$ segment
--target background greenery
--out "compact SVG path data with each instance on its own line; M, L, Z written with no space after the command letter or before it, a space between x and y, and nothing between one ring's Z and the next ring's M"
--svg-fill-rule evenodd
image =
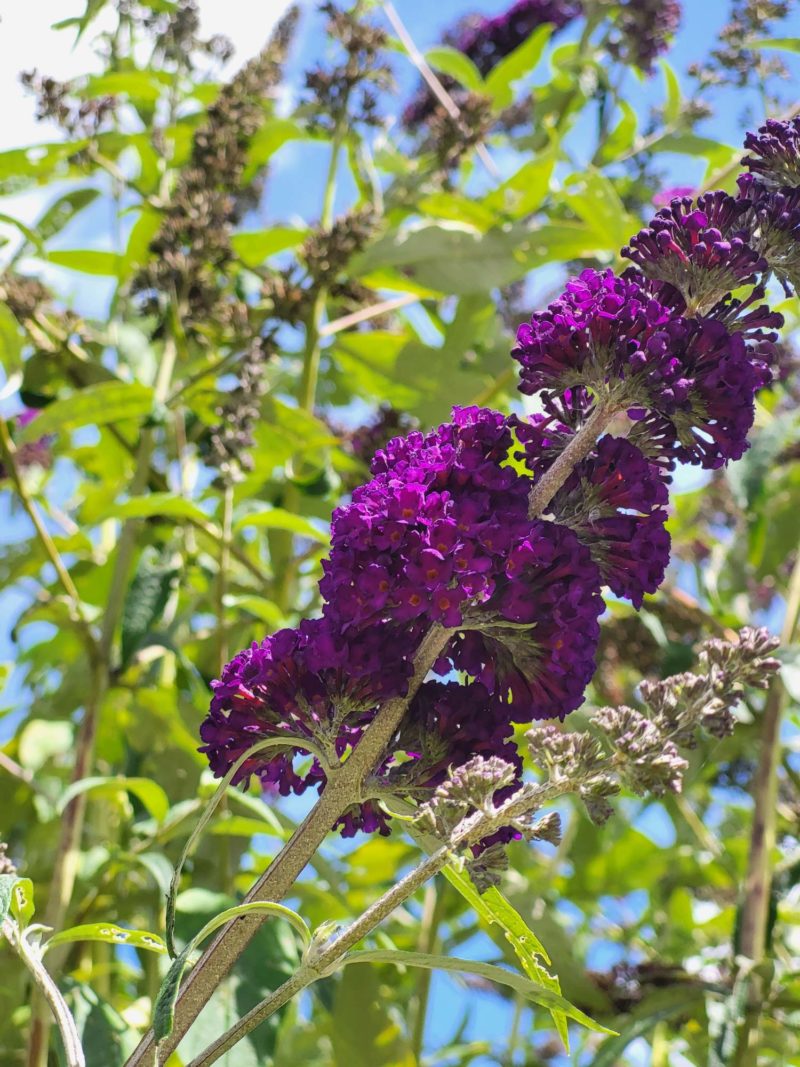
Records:
M796 15L729 65L711 58L698 76L662 61L651 79L607 56L616 10L611 4L592 32L535 33L484 80L465 58L441 48L428 56L435 67L485 98L480 125L426 135L404 130L397 106L415 91L415 72L378 4L360 11L390 36L358 57L379 102L364 110L361 79L339 111L304 87L301 63L336 67L343 53L306 11L284 80L266 63L241 76L178 18L187 5L149 0L110 17L111 32L99 36L100 72L76 79L63 94L33 78L50 125L44 145L0 152L0 195L39 190L42 205L32 227L5 210L0 340L3 410L18 447L23 491L69 571L62 582L7 470L0 486L0 601L9 632L0 711L0 838L36 890L37 917L57 927L98 921L163 932L163 897L181 845L215 786L196 747L210 682L233 651L314 609L330 511L366 473L353 431L388 405L427 428L462 403L520 406L509 352L514 326L582 265L612 265L665 184L732 189L746 125L794 107L793 87L770 67L780 53L794 72ZM645 805L629 796L603 831L565 804L566 837L557 850L516 844L504 891L548 948L565 997L622 1035L607 1039L576 1030L567 1056L545 1012L533 1011L507 989L393 968L350 967L289 1007L223 1061L249 1065L564 1064L715 1064L736 1011L737 904L747 860L760 705L755 698L734 737L697 748L683 796ZM756 621L784 631L784 722L770 952L772 968L759 1063L800 1064L800 971L797 963L800 649L792 638L796 601L800 464L797 363L787 347L782 382L761 395L752 449L741 462L707 479L679 472L671 521L675 560L667 586L637 615L622 603L610 603L591 703L634 702L637 681L690 668L698 639ZM264 801L255 793L231 793L185 872L176 932L185 941L212 915L239 899L304 813L306 801ZM78 942L61 956L62 979L93 1067L120 1065L146 1025L165 962L153 952ZM398 831L389 838L330 839L289 902L313 925L359 914L412 861L416 848ZM511 946L473 913L447 883L438 881L386 923L376 943L514 963ZM185 1062L293 970L299 951L292 932L267 923L173 1062ZM30 978L9 955L0 970L0 1059L25 1064ZM63 21L64 44L93 35L115 6L94 0ZM24 429L12 418L25 405L47 409ZM77 817L84 824L71 853L63 843ZM794 329L798 304L788 298L780 308ZM408 5L414 29L424 22L423 5ZM46 435L42 455L23 450Z

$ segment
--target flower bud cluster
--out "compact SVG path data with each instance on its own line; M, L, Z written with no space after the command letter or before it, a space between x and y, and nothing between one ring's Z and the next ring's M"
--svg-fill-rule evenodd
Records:
M345 121L371 126L379 126L381 121L377 111L377 90L388 90L392 84L390 68L382 61L381 53L388 40L383 30L351 12L340 8L331 2L326 2L319 8L327 16L326 31L329 38L338 42L343 54L341 62L329 69L319 66L306 73L306 88L309 93L308 105L310 127L332 132Z
M593 822L603 824L614 812L609 800L624 788L642 797L679 793L688 764L678 747L693 748L699 728L719 737L718 725L723 717L733 721L733 710L743 695L743 686L766 687L779 664L771 655L778 643L765 629L743 628L736 642L712 640L701 646L699 660L700 675L679 674L645 690L644 697L649 715L627 706L600 708L591 719L592 732L566 732L552 725L537 726L527 733L530 757L543 776L538 784L521 785L515 778L514 765L496 757L476 757L451 771L419 811L416 822L422 831L460 847L466 842L473 872L484 886L495 884L505 865L503 844L514 837L558 843L561 825L557 813L540 814L542 808L564 794L577 794Z
M206 462L219 470L222 479L227 482L238 480L243 473L253 470L253 461L249 451L254 443L253 430L261 414L261 401L267 389L264 373L266 364L273 354L272 344L261 338L255 338L250 343L237 369L237 385L215 409L220 421L209 429L207 443L204 447Z
M406 699L405 713L359 797L339 823L346 835L360 828L387 832L392 796L423 803L436 792L430 827L441 834L471 813L488 812L487 833L469 840L474 853L537 830L515 810L508 822L497 822L510 797L526 796L513 737L515 724L564 717L581 705L594 671L604 586L637 606L660 585L670 556L666 520L670 472L679 461L715 468L744 453L757 391L770 377L780 317L763 304L771 246L760 240L751 199L713 192L697 200L674 199L626 250L637 264L622 275L589 269L568 283L562 296L520 328L514 355L521 365L521 391L539 392L544 414L525 418L476 407L455 408L450 421L427 433L414 431L390 441L372 457L371 476L333 516L330 554L323 562L321 619L275 636L236 658L216 684L212 711L202 730L212 768L221 775L254 740L285 731L287 751L261 753L246 769L284 792L325 785L326 769L317 759L301 774L291 756L291 736L321 742L332 768L357 741L383 701ZM698 724L717 737L729 732L742 686L760 684L775 665L770 637L747 629L736 646L708 641L700 653L701 672L641 686L647 713L628 707L600 711L593 734L566 734L554 726L532 732L533 755L552 788L577 790L593 819L603 821L611 812L609 798L622 787L657 794L678 790L685 763L675 746L690 743ZM798 131L784 124L747 140L760 197L785 196L783 184ZM417 651L432 632L442 637L430 677L410 685ZM626 412L634 425L627 440L605 432L613 416Z
M616 18L618 34L612 41L611 52L623 61L634 64L647 74L652 74L655 61L667 48L671 39L680 27L682 8L678 0L623 0Z
M156 302L171 293L181 306L185 324L189 327L211 320L228 327L234 335L247 331L247 306L235 299L233 308L223 294L225 283L221 273L234 257L230 242L232 226L238 220L249 142L264 121L264 102L276 88L297 20L297 9L291 9L276 28L267 46L222 88L215 102L209 107L205 123L195 132L189 164L183 169L160 228L150 245L151 259L133 280L132 291ZM192 331L202 343L203 331Z

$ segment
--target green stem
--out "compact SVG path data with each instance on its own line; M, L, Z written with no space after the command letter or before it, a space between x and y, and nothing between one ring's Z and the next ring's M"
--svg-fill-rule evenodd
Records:
M573 437L544 474L534 481L529 497L528 516L532 519L540 516L572 472L576 465L588 455L596 445L599 436L612 420L618 408L610 402L599 401L587 421Z
M327 286L321 286L317 289L305 326L305 343L302 368L298 391L298 403L302 410L312 413L315 406L321 356L321 329L329 295ZM293 601L297 567L293 552L294 537L290 532L276 531L271 538L270 546L275 571L281 575L276 580L275 601L284 613L288 612ZM324 187L320 224L321 230L328 230L332 226L340 151L344 139L347 104L346 100L343 105L342 116L337 122L333 136L329 164ZM299 512L301 495L296 485L288 483L283 504L286 510L294 514Z
M66 1067L85 1067L85 1060L75 1022L56 984L44 966L38 953L26 940L24 936L9 919L5 919L0 928L14 951L25 965L35 981L37 990L48 1006L58 1026L64 1048ZM47 1051L45 1047L44 1053L46 1061Z
M448 841L442 844L369 907L340 934L317 948L312 944L300 969L281 987L250 1011L236 1024L190 1063L188 1067L207 1067L273 1014L298 992L333 972L347 952L372 931L400 905L450 862L454 852L492 833L510 820L524 816L568 791L574 791L581 782L562 780L524 787L499 807L481 810L466 818L456 827Z
M23 507L34 526L38 537L49 559L55 570L60 583L70 601L76 618L81 618L79 594L51 536L45 525L16 465L16 449L10 435L5 420L0 418L0 454L3 460L3 464L21 500Z
M744 897L740 910L739 954L758 964L764 959L767 949L767 934L777 819L778 767L781 760L780 728L786 703L786 691L780 680L775 679L767 696L762 719L760 756L753 787L754 806L747 871L744 884ZM738 1062L744 1065L755 1060L759 1038L760 1020L766 991L764 979L755 975L751 982L751 995L744 1023L738 1036L737 1051ZM793 568L787 592L786 609L781 632L781 645L786 648L793 643L800 617L800 549Z
M426 889L421 927L418 942L418 951L428 954L436 954L438 941L438 932L443 916L443 902L446 890L446 882L439 884L432 882ZM420 1062L422 1057L432 974L430 970L425 969L421 971L417 984L417 999L411 1045L416 1062Z
M513 1067L514 1056L516 1052L519 1040L521 1023L525 1004L521 996L517 995L514 1001L514 1010L507 1048L506 1047L505 1060L507 1067Z
M112 648L117 624L121 616L129 580L129 573L136 550L139 519L128 519L123 525L119 539L101 636L101 653L106 664L110 666ZM146 426L141 433L134 475L130 488L130 496L139 496L147 489L150 473L150 462L155 445L154 430ZM154 391L156 403L164 403L175 363L177 351L174 339L170 337L166 341Z
M319 801L247 895L244 901L280 901L289 891L300 874L312 858L337 820L354 804L362 799L365 781L380 763L420 685L452 635L452 631L435 625L421 642L406 696L391 699L382 706L345 762L330 775ZM260 927L261 916L248 916L228 923L206 949L182 987L175 1006L174 1031L158 1046L165 1059L175 1048ZM152 1029L145 1036L127 1062L125 1067L151 1067L155 1045Z
M230 560L230 546L232 531L233 497L233 486L230 482L226 482L223 493L222 535L220 542L216 592L218 627L218 665L220 674L229 657L228 640L224 600L227 592L227 576Z
M0 418L0 451L4 464L69 601L72 618L79 627L86 643L92 681L99 678L100 662L97 644L83 616L79 594L26 486L16 465L16 451L5 421ZM50 892L46 912L46 923L56 929L61 926L73 891L79 860L79 848L86 808L86 799L84 795L74 798L64 812L55 858ZM45 1067L47 1061L51 1016L47 1009L49 1003L54 1012L52 999L41 982L37 982L37 990L32 1000L27 1059L28 1067ZM76 741L76 758L71 781L85 777L91 765L99 704L102 697L102 687L90 686L83 717Z

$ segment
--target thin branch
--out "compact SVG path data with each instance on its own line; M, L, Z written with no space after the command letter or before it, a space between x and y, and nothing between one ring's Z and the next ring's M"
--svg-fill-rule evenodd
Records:
M416 657L414 670L406 695L387 701L379 711L346 761L329 777L319 801L247 895L244 901L281 901L318 849L336 822L352 805L361 802L364 782L379 764L419 687L454 631L435 625L423 640ZM158 1046L166 1058L175 1049L199 1013L256 933L261 923L260 916L248 916L236 920L224 927L199 959L182 988L176 1003L173 1033ZM153 1032L149 1030L127 1062L126 1067L148 1067L152 1064L155 1045Z
M19 496L24 509L33 523L38 537L57 574L59 581L71 602L77 617L81 618L80 605L80 596L53 540L46 528L36 506L21 477L16 462L16 449L10 435L5 420L0 417L0 452L3 462Z
M10 920L6 918L0 928L14 951L23 962L35 981L37 988L49 1006L60 1031L65 1053L66 1067L85 1067L85 1059L75 1021L60 991L43 964L39 955Z
M387 18L406 51L410 59L431 91L447 112L450 117L457 120L462 114L457 105L415 44L393 4L388 0L384 0L383 7ZM484 167L492 178L500 178L500 173L485 144L477 143L476 152Z
M464 819L454 830L449 841L441 845L376 901L342 932L315 950L314 946L308 951L304 965L282 986L248 1013L216 1041L190 1063L188 1067L208 1067L302 989L333 972L346 953L371 932L389 915L450 862L455 850L488 836L500 827L555 799L563 793L577 788L579 781L562 779L561 782L525 786L499 807L478 812Z
M326 337L334 335L360 323L390 312L410 305L419 301L420 297L416 294L408 293L400 296L387 299L381 302L339 318L325 324L319 330L319 337Z

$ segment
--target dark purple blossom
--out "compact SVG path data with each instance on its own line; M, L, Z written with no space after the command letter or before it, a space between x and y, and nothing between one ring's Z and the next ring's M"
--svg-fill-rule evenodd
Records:
M750 214L749 221L760 252L784 284L788 281L796 290L800 279L800 188L774 188L764 185L754 174L742 174L739 179L740 198L749 205Z
M636 608L641 607L644 594L654 593L662 583L670 555L670 537L666 530L668 494L668 479L662 470L650 461L630 441L606 435L600 439L594 452L576 468L551 503L550 509L557 521L571 527L590 550L606 583L614 594L631 600Z
M760 127L757 133L748 132L743 146L750 153L742 159L743 165L764 184L773 188L786 187L792 189L800 186L800 116L788 120L768 119L764 125Z
M373 461L374 480L354 493L352 503L334 514L331 556L325 563L320 589L326 601L325 614L346 633L381 623L393 626L438 621L448 628L479 630L478 645L505 646L502 665L489 677L486 652L477 668L494 701L521 720L569 713L580 703L586 681L591 676L598 629L600 575L590 555L570 530L545 521L531 521L527 515L530 476L515 469L510 457L516 446L512 430L526 431L518 419L482 409L454 409L453 420L429 434L414 433L391 442ZM440 664L470 673L472 665L461 658L461 640L455 637L451 666L446 652ZM564 626L572 628L570 641L563 640Z
M401 730L397 748L406 754L406 761L389 768L386 778L388 785L403 783L404 790L424 800L426 793L445 781L451 768L461 766L476 755L486 757L497 756L515 767L521 776L522 766L516 747L511 738L512 729L506 716L492 715L490 711L490 694L480 682L464 684L453 681L445 683L432 680L423 684L412 702Z
M623 0L617 20L622 37L612 44L612 51L626 62L633 63L646 73L652 73L654 61L667 50L670 40L676 33L680 25L682 10L679 0Z
M469 57L475 64L482 75L486 76L499 62L527 40L530 35L540 26L550 23L557 30L563 28L581 13L581 5L575 0L518 0L510 7L494 17L475 16L463 20L459 29L449 35L447 42Z
M715 469L732 459L739 459L748 447L747 435L753 423L755 394L764 382L765 367L751 361L745 336L739 332L730 333L722 321L707 318L680 320L684 333L681 341L682 355L675 367L669 384L659 394L650 407L628 409L628 414L638 423L630 438L647 454Z
M402 634L389 639L379 626L360 636L357 643L347 644L321 620L304 621L299 628L282 630L240 652L223 670L221 679L212 683L213 695L209 712L199 731L212 771L221 778L239 757L257 742L271 737L285 739L287 747L258 753L244 763L233 780L235 784L256 775L265 788L274 789L284 796L324 785L324 773L316 759L306 760L302 742L311 740L326 747L333 758L342 756L359 738L381 702L406 691L413 649L410 635L403 654ZM356 816L363 822L379 815L370 810L358 816L348 815L343 832ZM303 761L297 770L297 753Z
M531 533L506 553L505 581L500 581L494 598L466 616L464 628L455 635L435 668L444 675L454 668L483 683L490 694L492 714L506 716L510 721L521 722L564 716L582 704L584 691L594 671L594 655L599 635L599 616L603 609L600 574L589 551L569 528L555 523L537 520L531 523Z
M721 191L701 195L695 202L688 197L673 200L670 206L657 212L649 226L638 233L622 251L622 255L632 260L647 277L670 283L682 294L690 314L705 312L727 293L745 284L754 284L758 275L767 269L766 260L748 243L749 235L744 223L748 208L746 203Z
M673 350L673 312L654 299L639 280L627 277L616 277L611 270L599 271L588 269L568 282L565 292L544 311L534 314L529 322L519 326L513 357L521 363L521 392L532 394L543 389L557 393L587 387L595 393L604 393L609 389L619 389L621 383L652 374Z
M685 318L652 296L647 281L632 271L618 279L611 271L587 270L568 284L565 294L519 329L513 354L522 366L520 390L530 394L544 389L544 402L552 408L557 395L569 390L582 399L581 389L589 389L595 396L609 398L655 436L647 443L642 432L636 434L636 443L646 453L714 468L743 454L754 413L754 393L762 382L763 368L752 360L744 335L729 331L722 320Z
M778 331L784 324L784 316L770 309L768 305L759 303L766 295L764 287L755 287L744 300L728 298L712 308L707 317L722 322L731 333L737 332L744 341L749 360L755 376L757 387L762 388L771 382L774 368L778 360Z

